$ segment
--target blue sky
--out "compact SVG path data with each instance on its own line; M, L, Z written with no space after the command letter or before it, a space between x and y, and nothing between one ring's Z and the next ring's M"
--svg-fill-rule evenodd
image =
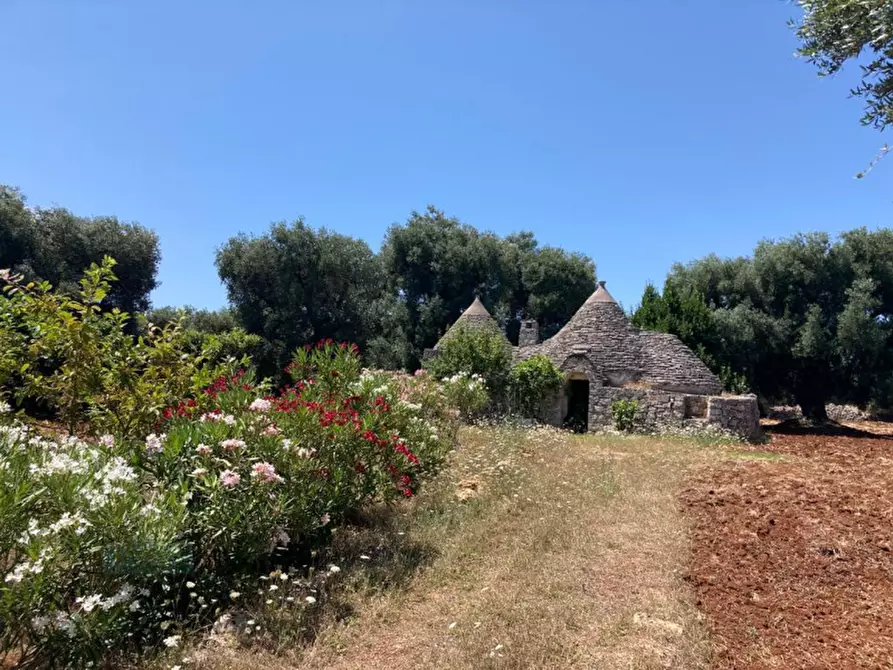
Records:
M502 234L528 228L543 242L592 256L614 295L627 305L636 303L647 280L661 282L671 264L716 252L723 255L747 254L758 240L803 231L888 226L892 209L889 159L865 180L854 180L884 141L878 133L858 126L862 104L846 97L853 74L822 81L805 61L793 59L796 42L785 21L799 11L784 0L586 0L506 0L279 2L1 0L4 26L0 55L4 68L4 100L0 107L0 183L19 185L34 206L62 205L81 215L113 214L157 230L164 251L154 303L221 307L226 299L213 265L215 248L238 231L263 232L271 221L305 216L309 223L363 238L376 250L387 227L431 203L469 223Z

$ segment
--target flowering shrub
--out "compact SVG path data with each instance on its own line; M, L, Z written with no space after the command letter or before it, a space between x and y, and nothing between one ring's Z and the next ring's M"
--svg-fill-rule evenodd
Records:
M169 619L173 600L165 592L189 566L188 547L178 539L186 512L175 491L144 487L140 474L121 457L112 455L100 445L89 445L75 438L46 440L19 427L0 428L0 622L0 651L19 651L19 667L41 666L51 659L60 667L83 667L88 661L98 662L105 648L151 640L156 629Z
M424 380L402 385L393 375L361 371L355 347L325 342L298 352L287 370L295 382L275 396L243 371L219 377L202 392L165 408L149 434L131 440L105 436L92 445L73 438L50 442L14 426L0 432L0 559L5 576L0 584L0 651L18 650L25 665L54 662L65 667L79 667L151 645L176 645L181 627L218 616L240 594L241 584L275 564L285 565L301 556L298 550L323 540L331 526L368 501L411 498L424 478L440 467L455 433L441 393Z
M503 334L497 330L469 327L460 323L451 330L449 334L440 345L436 356L424 362L430 372L438 379L446 379L460 373L478 374L486 380L487 389L492 399L497 403L503 400L506 391L511 369L512 354L510 344Z
M457 408L462 416L466 418L484 408L489 401L489 396L484 378L477 374L470 374L463 371L442 380L441 382L445 396L449 405Z

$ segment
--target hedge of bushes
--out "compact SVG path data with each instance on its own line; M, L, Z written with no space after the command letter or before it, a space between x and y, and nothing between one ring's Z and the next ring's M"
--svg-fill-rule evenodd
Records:
M0 663L12 661L19 667L121 667L149 652L179 645L180 636L216 620L237 602L253 578L306 564L310 550L326 542L332 528L367 503L409 498L440 466L455 439L458 416L487 400L482 381L465 376L442 384L423 374L415 377L362 370L356 347L327 341L297 351L287 370L292 383L274 393L233 360L224 363L183 343L176 324L138 336L128 334L128 314L102 309L103 296L113 278L111 261L90 269L77 296L62 295L47 285L24 284L8 273L0 306L0 341L9 345L0 364L0 394L9 389L14 406L37 400L60 419L58 436L37 431L0 396Z

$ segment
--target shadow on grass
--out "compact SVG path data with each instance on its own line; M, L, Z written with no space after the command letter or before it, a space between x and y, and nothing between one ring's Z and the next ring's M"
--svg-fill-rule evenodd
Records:
M330 543L311 552L303 566L306 576L281 585L282 590L300 585L293 598L264 606L262 598L245 604L245 609L234 615L238 620L234 642L248 653L259 650L286 659L298 658L324 634L357 617L361 603L376 601L376 596L397 595L409 588L415 576L434 561L440 553L433 545L410 536L408 512L400 506L379 505L356 512L344 524L333 529ZM241 634L249 618L255 623L262 624L263 633ZM307 595L312 596L312 607L304 604Z
M432 545L418 540L407 534L406 518L392 506L381 505L364 509L353 516L348 523L333 534L331 545L320 553L323 559L339 565L352 578L348 581L354 587L361 586L379 591L406 588L419 571L433 562L439 554L439 550Z

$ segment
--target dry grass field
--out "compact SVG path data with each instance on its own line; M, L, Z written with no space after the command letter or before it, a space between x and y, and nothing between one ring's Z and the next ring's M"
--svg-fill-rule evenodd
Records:
M769 445L746 447L644 437L574 436L553 430L465 429L461 447L437 482L415 501L375 511L337 535L331 553L318 558L321 564L336 563L342 569L313 618L264 617L265 628L249 640L225 638L188 651L190 668L213 670L286 670L384 668L811 668L893 667L893 601L889 488L893 471L893 442L885 435L838 436L774 435Z

